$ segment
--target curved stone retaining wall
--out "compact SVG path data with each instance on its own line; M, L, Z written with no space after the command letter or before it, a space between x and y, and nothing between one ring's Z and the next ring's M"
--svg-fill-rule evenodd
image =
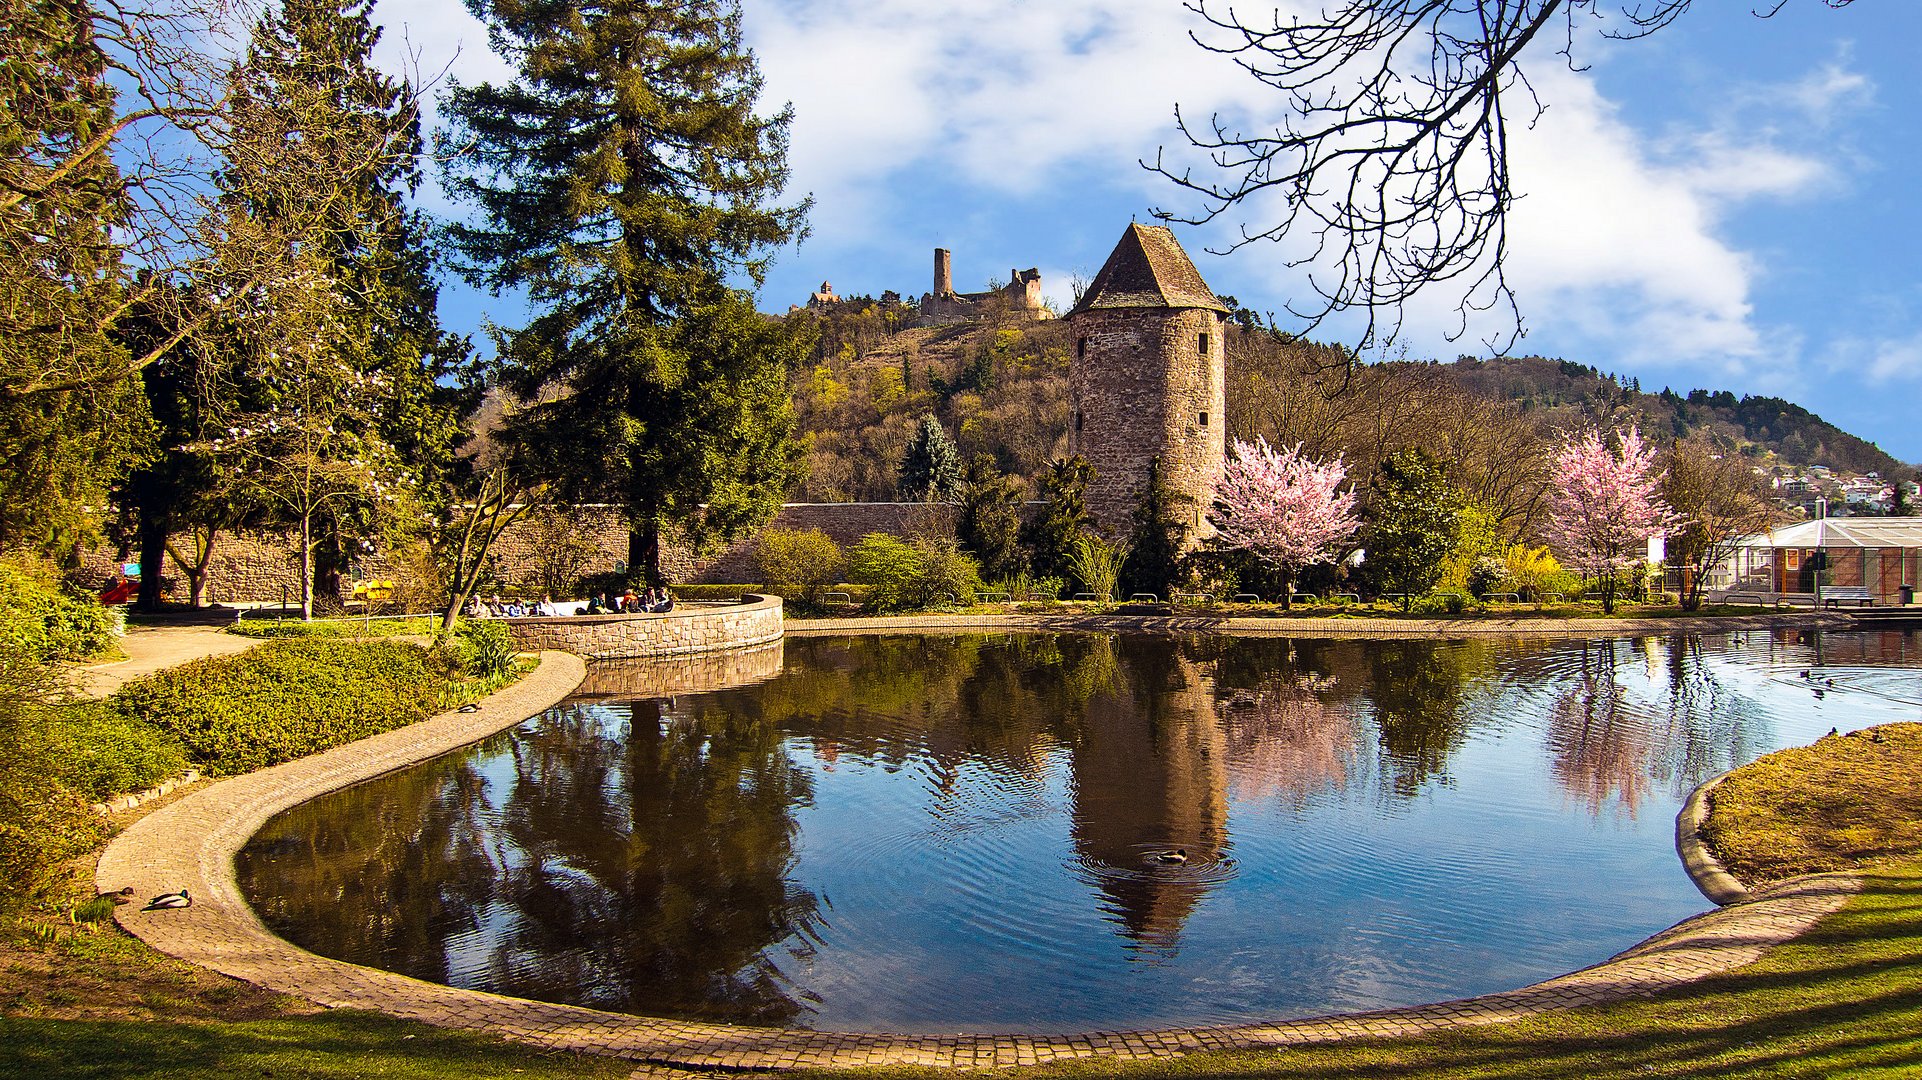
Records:
M672 613L541 617L504 620L517 647L524 651L559 650L595 660L621 658L677 656L764 644L781 639L783 632L782 600L778 597L749 595L737 603L679 602Z

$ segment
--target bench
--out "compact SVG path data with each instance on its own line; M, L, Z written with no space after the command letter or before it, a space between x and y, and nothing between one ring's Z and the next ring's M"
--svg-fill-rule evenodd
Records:
M1860 606L1872 606L1875 602L1874 597L1869 588L1865 586L1829 586L1823 588L1821 592L1822 602L1831 608L1843 603L1854 603Z

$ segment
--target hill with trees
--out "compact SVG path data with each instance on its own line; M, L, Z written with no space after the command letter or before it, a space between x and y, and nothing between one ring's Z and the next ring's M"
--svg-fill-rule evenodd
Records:
M1644 392L1637 383L1576 363L1536 357L1444 362L1401 360L1348 366L1343 350L1263 329L1245 315L1229 326L1227 356L1229 437L1301 445L1311 457L1344 456L1358 485L1365 488L1379 464L1398 452L1421 449L1446 466L1450 480L1507 535L1532 536L1539 515L1546 454L1564 431L1585 426L1639 429L1652 444L1689 440L1769 466L1825 465L1842 472L1910 473L1902 462L1786 400L1705 390ZM1066 372L1073 334L1065 320L1032 321L1014 316L947 325L918 326L913 308L888 293L795 312L788 319L810 321L816 335L812 352L789 376L808 473L789 493L795 501L882 501L898 498L899 466L924 418L932 415L953 440L964 463L983 453L1033 496L1051 460L1066 453L1069 412Z

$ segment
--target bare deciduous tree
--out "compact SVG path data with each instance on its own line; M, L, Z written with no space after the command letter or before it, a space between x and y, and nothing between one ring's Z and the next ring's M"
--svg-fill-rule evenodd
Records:
M1284 99L1287 112L1272 130L1244 131L1213 115L1204 124L1177 113L1180 130L1214 167L1201 175L1160 155L1148 166L1203 203L1198 213L1161 215L1192 224L1211 222L1237 207L1260 218L1243 226L1231 249L1258 241L1290 241L1296 264L1313 266L1314 303L1288 309L1312 329L1333 313L1356 309L1366 317L1357 352L1392 344L1401 329L1404 304L1432 285L1459 289L1457 337L1472 313L1494 309L1506 312L1506 328L1483 343L1504 353L1521 334L1521 314L1504 272L1507 216L1517 197L1510 178L1509 138L1516 125L1532 125L1545 108L1525 70L1552 51L1573 68L1578 37L1592 30L1613 38L1639 38L1667 26L1692 6L1692 0L1334 0L1310 17L1281 13L1259 23L1227 4L1188 0L1210 30L1192 35L1201 47L1229 57ZM1762 0L1761 16L1774 15L1788 0ZM1819 0L1836 9L1853 0Z
M1728 559L1743 540L1766 531L1775 523L1780 513L1765 494L1761 480L1745 458L1716 448L1703 439L1676 442L1663 456L1662 497L1680 519L1668 536L1665 561L1682 569L1681 607L1690 611L1699 609L1710 570Z

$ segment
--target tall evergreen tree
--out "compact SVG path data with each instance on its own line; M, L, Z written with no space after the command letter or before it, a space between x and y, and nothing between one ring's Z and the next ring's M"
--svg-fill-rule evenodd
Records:
M980 562L983 576L988 582L999 582L1013 577L1025 570L1026 558L1020 546L1020 513L1019 492L1013 480L997 468L994 456L982 451L971 458L963 482L960 507L956 523L956 536L962 546Z
M1021 542L1028 549L1030 565L1037 576L1067 580L1073 575L1072 558L1081 534L1099 524L1086 508L1086 489L1097 473L1084 457L1076 456L1051 462L1049 474L1044 479L1042 492L1045 504L1039 514L1021 529Z
M905 451L897 472L897 496L904 501L954 503L960 502L963 479L958 450L935 417L928 413L918 426Z
M1455 550L1462 534L1462 514L1465 502L1460 492L1449 483L1442 467L1427 451L1417 448L1396 453L1384 460L1369 485L1360 539L1365 555L1361 568L1363 578L1374 591L1402 594L1402 608L1407 609L1413 596L1431 591L1442 575L1444 563Z
M662 533L678 527L697 541L729 538L771 517L799 469L783 375L805 356L802 326L770 325L725 280L737 272L759 285L771 252L800 233L807 204L775 205L786 180L788 112L757 114L760 79L751 53L742 45L739 4L722 0L617 0L609 5L547 0L469 0L470 9L489 26L492 47L519 67L515 82L456 87L448 97L444 146L461 152L450 168L449 188L480 211L477 220L450 233L471 280L488 288L524 290L536 313L526 326L497 335L506 386L530 402L513 432L529 457L555 478L564 497L612 499L625 505L630 526L630 563L659 581Z
M90 9L81 3L0 0L0 237L0 552L20 548L56 549L83 537L95 525L93 509L107 505L107 489L143 451L146 411L126 348L108 333L127 296L126 272L115 230L128 220L124 180L106 150L116 123L116 95L106 76L110 64L95 35Z
M434 317L435 291L427 272L424 230L402 203L417 181L421 140L414 91L377 70L370 59L380 32L369 23L370 0L286 0L256 23L246 54L230 71L224 142L227 164L216 180L219 193L207 220L210 255L205 287L219 311L194 344L221 357L206 385L219 430L208 446L255 505L300 533L303 612L311 612L316 552L352 549L342 536L360 536L412 517L392 512L410 503L421 471L450 468L460 413L472 396L441 381L466 353L462 342L445 340Z
M1120 573L1120 588L1124 596L1144 592L1167 598L1180 572L1180 559L1187 531L1176 506L1176 498L1163 479L1161 458L1157 456L1151 460L1141 495L1131 515L1132 526L1127 549L1127 556Z

